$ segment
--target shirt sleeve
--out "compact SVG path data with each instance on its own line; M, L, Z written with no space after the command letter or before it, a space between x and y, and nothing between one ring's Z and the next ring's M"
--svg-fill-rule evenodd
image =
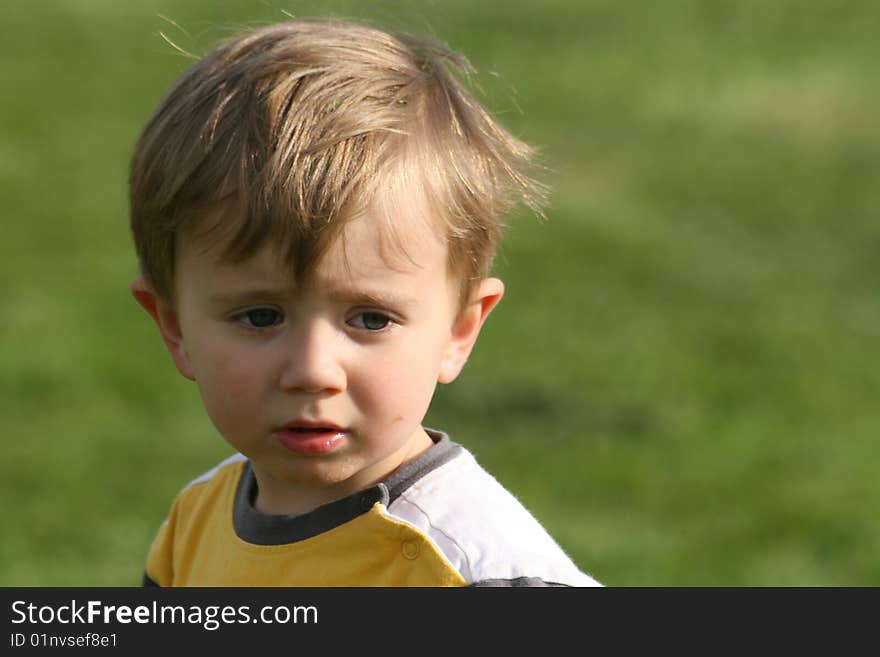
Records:
M174 580L173 563L173 550L174 538L177 516L177 502L171 508L168 518L162 524L149 550L143 580L143 586L171 586Z

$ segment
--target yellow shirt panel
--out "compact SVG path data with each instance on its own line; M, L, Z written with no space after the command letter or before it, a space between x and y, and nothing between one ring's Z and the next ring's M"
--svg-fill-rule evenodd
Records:
M168 519L155 540L148 559L147 572L156 583L165 586L462 586L466 582L430 538L408 524L389 517L383 504L377 503L365 513L324 533L292 543L277 545L259 545L246 542L236 535L232 521L235 491L244 463L239 462L222 467L210 480L196 484L182 492L174 504Z

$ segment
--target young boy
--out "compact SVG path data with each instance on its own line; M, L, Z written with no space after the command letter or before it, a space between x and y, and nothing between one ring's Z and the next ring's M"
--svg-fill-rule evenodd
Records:
M388 34L351 21L301 19L260 29L223 44L184 73L153 113L137 143L131 166L131 223L142 272L132 283L132 294L154 320L179 372L197 383L210 420L238 453L182 489L148 553L144 583L165 586L329 586L592 585L533 517L462 448L442 433L421 427L436 385L453 381L463 367L484 321L503 295L503 282L488 275L506 209L517 199L534 205L540 188L523 172L530 149L498 126L449 71L468 65L461 57L429 39Z

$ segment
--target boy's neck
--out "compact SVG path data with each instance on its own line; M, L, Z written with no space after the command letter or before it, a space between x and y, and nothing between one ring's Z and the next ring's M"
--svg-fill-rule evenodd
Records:
M268 515L300 515L311 511L323 505L348 496L380 483L392 473L416 458L432 446L434 442L420 425L412 438L401 449L369 467L340 482L326 485L305 483L299 484L280 479L267 472L261 470L252 462L257 490L253 505L257 512Z

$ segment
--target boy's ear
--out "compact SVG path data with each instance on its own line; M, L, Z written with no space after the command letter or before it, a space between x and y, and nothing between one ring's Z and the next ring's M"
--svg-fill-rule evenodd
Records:
M439 383L450 383L456 378L464 366L473 348L483 324L491 311L502 298L504 291L504 286L502 281L496 278L488 278L481 281L469 303L460 313L452 329L452 335L442 359L438 379Z
M148 313L153 319L159 328L160 334L179 372L185 377L191 380L196 380L184 346L177 313L171 305L160 297L142 275L138 275L131 284L130 289L134 298Z

